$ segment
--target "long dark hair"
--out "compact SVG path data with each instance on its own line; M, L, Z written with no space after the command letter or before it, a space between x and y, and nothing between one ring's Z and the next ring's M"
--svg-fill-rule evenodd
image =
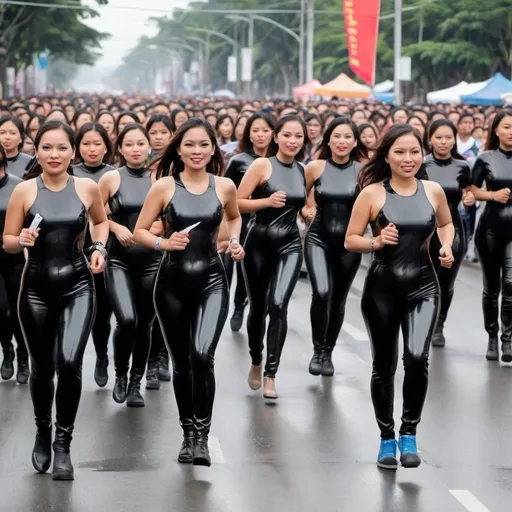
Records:
M76 151L76 142L75 135L71 127L65 122L54 120L56 121L49 121L44 123L39 130L34 140L34 145L36 152L38 149L43 135L51 131L60 130L64 131L68 138L71 147ZM38 176L42 173L42 167L35 158L33 164L25 176L24 180L32 179ZM67 171L71 175L71 161Z
M235 124L233 120L229 114L224 114L219 117L216 122L215 129L215 130L218 135L218 137L221 137L220 133L218 133L218 130L220 126L224 121L228 119L231 123L233 128L232 131L231 138L230 136L230 141L234 141L236 140L235 135Z
M303 144L301 148L295 157L295 160L300 162L304 159L305 153L305 148L309 140L307 134L307 128L306 124L300 116L296 115L288 115L284 116L278 120L274 128L274 137L271 141L268 147L266 156L268 157L275 156L279 149L277 142L275 141L275 137L281 132L285 124L289 122L298 122L301 126L303 130L304 136L304 140Z
M76 162L79 163L84 161L80 152L80 146L83 139L86 134L90 132L97 132L101 137L104 143L106 148L106 152L103 158L103 162L107 164L111 164L113 155L112 148L112 144L110 139L106 130L100 123L96 122L88 122L83 125L79 131L76 140L76 145L78 149L76 157Z
M391 148L398 138L408 135L414 135L423 151L423 142L420 133L414 128L407 124L397 124L390 127L388 131L383 137L380 143L369 162L365 165L359 174L358 183L361 189L375 183L380 182L387 178L391 178L391 170L390 166L385 160L388 155Z
M179 175L184 169L184 165L178 152L185 135L189 130L196 128L203 128L206 132L214 149L214 153L210 161L206 166L207 172L216 176L222 176L224 171L224 163L222 155L216 139L216 135L210 124L205 120L198 118L189 118L176 132L159 164L156 176L157 179L163 177L172 175L175 179L179 179Z
M452 158L458 160L465 160L464 157L459 154L457 150L457 137L458 131L454 124L450 120L446 119L438 119L431 124L428 130L428 138L430 151L433 155L432 145L430 141L436 131L441 127L445 126L451 129L453 133L455 142L450 152Z
M275 125L274 119L266 113L262 112L256 112L249 118L245 127L244 132L242 138L239 142L237 149L237 153L245 153L253 151L253 144L250 139L250 133L252 125L255 121L260 119L266 122L266 123L271 130L274 131Z
M174 130L173 128L173 124L169 116L164 114L152 114L146 124L146 128L148 132L148 134L153 125L159 122L162 122L166 127L172 135Z
M19 150L20 152L23 147L24 141L24 134L25 132L23 124L21 120L17 117L9 115L1 117L0 120L0 127L2 126L9 121L12 122L18 131L21 139L20 143L18 145L18 152Z
M119 155L121 162L122 166L126 166L126 161L125 157L121 154L119 150L123 143L124 139L129 132L136 130L140 130L146 138L149 145L149 136L146 129L140 124L135 122L133 123L128 123L123 129L117 138L114 151L114 155Z
M120 134L119 129L120 121L123 117L128 116L134 121L132 122L140 125L140 121L138 117L134 112L130 111L123 111L121 112L120 112L117 118L115 125L115 129L117 134ZM127 124L131 124L131 121L130 123Z
M358 129L354 122L344 116L334 119L329 125L323 136L322 141L318 149L319 153L318 160L326 160L332 157L332 151L329 144L332 134L337 127L343 125L349 126L353 134L356 143L350 153L350 159L359 162L368 158L367 152L361 141Z
M499 125L504 118L508 116L512 116L512 110L508 109L504 109L499 112L495 117L493 121L492 125L488 132L488 136L484 148L486 151L491 150L497 150L500 146L500 142L498 137L496 131Z

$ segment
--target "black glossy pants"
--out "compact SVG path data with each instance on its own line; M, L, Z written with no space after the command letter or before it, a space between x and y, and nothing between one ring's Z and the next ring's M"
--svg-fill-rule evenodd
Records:
M114 344L114 357L116 377L121 377L127 375L130 364L130 356L132 360L130 375L131 380L140 380L145 372L149 354L151 329L155 314L153 299L154 284L159 262L151 261L151 263L144 261L138 266L134 264L129 265L119 260L109 259L105 271L105 285L117 322L113 338Z
M243 264L250 305L250 309L247 320L247 325L250 354L253 366L262 364L263 342L266 325L266 315L270 316L267 334L267 358L264 373L265 377L275 378L279 366L280 360L288 329L287 316L289 302L299 277L302 263L302 248L298 232L295 240L283 240L280 245L277 240L269 240L265 235L265 226L253 225L248 235L245 246L246 255Z
M361 262L361 254L340 250L331 250L327 247L313 243L306 237L304 248L304 255L312 288L312 301L310 311L310 316L312 329L313 343L315 353L331 353L334 348L344 320L346 302L351 286Z
M12 346L12 337L14 333L17 344L17 355L27 355L27 348L21 330L18 313L18 297L20 289L23 269L23 264L9 265L7 263L0 261L0 343L3 350L9 350Z
M490 337L497 337L499 333L498 312L499 312L498 301L500 290L502 295L501 302L501 317L502 331L501 338L502 342L512 342L512 240L510 229L500 228L484 211L476 232L475 243L478 250L483 276L483 312L485 329Z
M163 263L156 282L154 298L157 314L172 361L173 373L173 385L179 413L180 423L185 432L195 431L207 435L210 429L216 387L214 369L214 355L227 317L229 306L229 293L226 279L220 256L216 255L216 264L212 266L210 274L203 280L204 286L195 286L191 282L188 288L184 286L186 280Z
M31 358L31 367L30 388L37 424L48 424L51 420L51 415L54 396L54 377L57 372L57 382L56 399L57 423L60 427L69 428L74 424L81 396L82 382L82 366L83 356L92 327L95 306L93 284L90 275L74 285L68 292L57 291L50 286L45 286L37 282L37 278L29 273L20 295L19 304L19 315L25 339Z
M158 365L162 357L168 357L167 349L165 345L165 342L160 324L156 317L152 324L151 335L151 343L148 362L148 365L153 364Z
M394 399L394 380L398 359L398 341L400 328L402 328L404 343L403 361L405 373L403 385L403 408L400 435L415 435L417 426L420 421L428 386L428 359L431 339L437 320L439 308L439 288L434 276L422 280L419 285L405 290L392 279L373 274L374 263L367 277L362 298L362 310L371 343L373 362L371 382L371 395L377 421L382 439L395 439L393 411Z
M92 330L92 336L97 357L100 359L107 357L108 353L108 343L111 331L111 325L112 307L105 286L105 281L103 273L93 275L94 279L96 298L96 314Z

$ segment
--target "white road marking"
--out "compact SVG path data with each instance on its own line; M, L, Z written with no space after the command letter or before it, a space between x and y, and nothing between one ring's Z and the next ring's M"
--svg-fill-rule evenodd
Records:
M225 463L225 459L221 448L220 443L218 438L210 435L208 441L208 446L210 453L211 462L215 464L221 464Z
M358 328L347 322L344 322L343 327L342 329L348 334L358 341L370 341L366 332Z
M490 512L471 492L466 490L450 490L450 493L470 512Z

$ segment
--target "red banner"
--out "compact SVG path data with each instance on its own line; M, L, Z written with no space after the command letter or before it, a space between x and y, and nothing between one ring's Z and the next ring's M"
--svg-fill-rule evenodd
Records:
M351 70L365 82L373 87L375 81L375 74L376 56L379 24L380 8L380 0L343 0L343 6L347 44L349 55L349 62Z

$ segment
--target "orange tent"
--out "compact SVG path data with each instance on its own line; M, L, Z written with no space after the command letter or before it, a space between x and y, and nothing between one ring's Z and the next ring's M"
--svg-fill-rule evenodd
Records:
M359 84L347 76L347 75L343 73L328 83L315 88L315 94L319 96L329 97L336 96L342 98L357 98L364 99L369 97L371 93L370 87Z

